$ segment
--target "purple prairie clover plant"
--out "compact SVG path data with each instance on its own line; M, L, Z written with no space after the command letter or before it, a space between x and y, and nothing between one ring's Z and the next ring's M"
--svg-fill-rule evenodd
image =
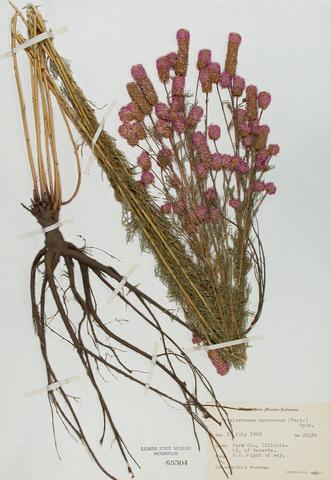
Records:
M256 222L257 211L266 197L276 193L276 185L267 179L274 158L279 152L279 145L269 143L270 129L264 122L263 116L271 101L271 95L246 82L237 72L238 52L242 37L237 33L229 33L226 55L223 63L213 60L211 49L201 49L195 62L196 87L193 95L187 88L190 33L182 28L177 33L178 50L164 55L156 59L156 69L162 88L158 94L142 64L134 65L131 70L133 81L126 85L131 102L120 109L119 116L122 123L118 133L137 149L137 180L164 215L170 219L174 231L198 266L202 268L215 298L218 314L213 326L215 343L243 338L258 320L262 309L265 286L265 260ZM230 365L241 369L245 365L246 353L244 346L212 351L209 357L219 373L223 375L228 372ZM194 342L210 343L198 322L189 322ZM253 282L256 282L259 300L257 309L252 314L249 297ZM210 118L210 101L216 102L215 117ZM224 150L225 136L232 151Z

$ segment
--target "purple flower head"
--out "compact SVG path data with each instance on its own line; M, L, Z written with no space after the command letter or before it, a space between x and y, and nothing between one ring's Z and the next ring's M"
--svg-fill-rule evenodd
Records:
M258 115L257 94L257 87L254 85L248 85L246 88L246 103L247 119L249 120L253 120L257 119Z
M182 28L177 31L176 38L178 42L185 41L185 42L189 42L190 38L190 32L187 30Z
M145 187L153 183L154 181L154 176L152 172L148 171L143 171L141 175L141 176L140 180Z
M185 82L185 76L180 75L176 75L173 79L172 84L172 95L175 96L182 96L184 92Z
M184 107L184 97L182 96L173 96L171 102L171 111L174 112L182 111ZM176 114L175 117L177 116Z
M225 71L220 75L220 80L219 82L222 88L229 88L231 85L231 77L229 73Z
M119 131L120 136L126 139L127 139L128 136L131 130L131 126L130 123L126 122L122 123L118 129L118 133Z
M135 120L142 121L144 117L143 113L136 104L132 102L127 105L122 107L119 112L119 116L121 121L124 122L129 122L133 120Z
M217 171L221 170L223 166L223 162L222 155L219 153L213 153L212 155L212 159L211 166L212 170Z
M158 118L162 120L169 121L170 119L169 109L167 105L161 102L157 104L155 108L155 113Z
M270 144L268 147L268 151L270 155L270 156L274 156L278 155L278 154L280 150L280 148L278 144Z
M255 169L258 171L263 171L267 169L267 165L269 158L269 154L268 150L265 149L260 151L256 154Z
M155 132L159 137L170 138L172 133L171 129L169 125L166 121L162 120L159 120L155 122L154 128Z
M208 67L211 61L211 50L207 49L203 49L199 51L198 56L197 65L197 69L200 70Z
M242 108L239 108L235 110L235 118L236 122L240 123L244 123L246 119L246 114L247 114L246 110Z
M209 350L208 353L209 358L215 367L217 371L218 374L222 376L226 375L229 371L230 367L229 363L222 359L217 350Z
M177 58L177 53L175 52L171 52L166 55L166 58L169 64L170 68L174 68L176 64Z
M231 198L229 202L229 204L232 208L237 209L239 209L241 205L241 201L239 199Z
M258 94L258 106L263 110L265 110L269 105L271 101L271 96L268 92L262 91Z
M243 137L245 137L249 136L251 132L251 128L246 124L244 123L240 123L238 127L240 135Z
M232 43L240 44L242 39L241 38L240 34L232 32L230 32L228 37L228 41Z
M267 193L271 195L276 193L276 187L273 182L269 182L265 184L265 189Z
M199 74L199 78L201 85L203 93L210 93L212 90L212 82L210 77L210 73L208 68L204 68L200 70Z
M161 169L163 169L169 166L172 161L173 156L172 152L169 148L165 147L164 147L160 149L157 155L157 162Z
M216 188L211 187L207 189L203 192L203 194L204 198L208 201L211 201L216 199L217 197L217 193L215 189Z
M138 156L137 161L137 165L142 168L142 170L146 171L150 170L151 166L151 161L149 156L147 152L144 151Z
M219 126L214 124L213 125L209 125L208 130L208 135L209 139L215 141L219 139L221 135L221 130Z
M198 146L199 153L201 158L204 165L208 167L211 167L212 158L211 155L209 148L207 144L202 144Z
M143 65L139 64L132 66L131 70L131 74L134 80L139 84L141 80L147 77L147 75Z
M221 68L219 63L215 62L211 62L209 65L208 70L209 68L209 76L212 83L216 83L217 84L220 80L221 72Z
M198 178L202 179L207 177L208 173L208 168L202 163L198 163L196 167L196 173Z
M245 81L242 77L238 76L236 76L233 78L232 85L232 92L233 96L235 96L240 97L242 94L244 90L245 86Z
M223 154L222 156L221 154L222 160L222 164L223 168L227 169L231 169L232 167L232 156L227 154Z
M186 123L189 128L195 128L200 121L203 115L203 109L199 106L192 106L188 115Z
M232 77L236 76L237 59L238 55L238 51L241 40L241 36L238 34L233 32L229 34L228 40L226 57L225 64L225 71Z
M184 120L181 116L177 116L177 117L173 122L173 127L176 133L180 134L184 133L186 125Z
M188 63L189 47L190 39L190 35L188 31L184 29L180 29L177 33L178 52L176 62L174 66L175 73L178 75L186 75L187 71Z
M169 59L165 56L161 56L163 57L159 57L156 61L156 66L159 78L161 82L166 82L169 80L170 64Z
M195 147L197 147L201 145L205 145L206 143L206 138L204 134L202 132L198 131L199 132L194 132L192 135L192 142Z

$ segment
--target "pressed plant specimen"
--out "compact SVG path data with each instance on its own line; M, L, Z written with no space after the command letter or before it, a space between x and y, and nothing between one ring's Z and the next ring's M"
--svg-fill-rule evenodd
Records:
M245 86L245 80L237 74L237 59L241 36L237 33L229 33L226 58L223 72L220 63L212 60L212 52L208 49L200 50L196 61L197 77L193 94L187 88L190 33L182 28L177 33L178 50L156 59L157 73L163 88L162 102L142 64L134 65L131 70L133 81L126 85L131 102L120 109L119 116L122 123L118 131L137 152L138 181L142 189L148 194L150 202L169 220L173 234L179 239L193 263L204 276L204 299L208 304L212 314L202 320L194 315L185 303L186 318L193 332L193 342L207 344L243 338L256 322L261 312L265 286L265 264L263 250L258 232L256 216L259 208L266 196L275 194L276 190L274 183L265 179L265 175L271 168L271 159L279 153L279 145L268 144L269 126L262 123L262 117L271 100L270 94L252 85ZM234 346L231 350L209 350L209 357L221 375L228 372L230 365L242 368L246 360L245 347ZM253 268L259 296L258 309L251 313L249 305L251 287L248 276ZM223 128L228 142L223 142ZM212 123L211 118L217 119L217 123ZM180 302L180 294L174 296ZM222 130L219 124L220 119L223 124ZM130 219L126 224L131 228Z
M237 57L241 37L235 33L230 33L224 68L212 60L210 49L201 50L197 59L198 76L196 87L191 95L185 86L188 82L189 32L181 28L177 34L178 50L157 59L156 68L165 93L163 102L159 100L157 93L141 64L132 68L133 81L126 86L132 102L120 111L121 121L120 133L139 153L137 163L142 172L137 178L137 166L129 162L116 146L115 140L103 130L94 147L95 157L113 187L116 197L123 204L123 222L127 229L129 239L138 233L143 249L154 254L156 261L156 273L168 287L169 297L182 307L187 325L193 334L193 342L209 345L244 338L260 318L264 300L266 271L264 254L257 223L257 212L266 195L273 195L277 189L273 183L264 179L279 148L277 144L267 144L269 127L262 123L262 114L269 104L271 97L267 92L258 92L254 85L245 86L245 80L237 74ZM66 116L75 126L86 143L91 146L99 125L92 107L74 80L67 63L56 50L52 42L45 42L42 46L45 57L45 68L53 82L52 86ZM230 367L243 368L246 362L246 345L240 344L209 352L209 356L220 374L225 374ZM220 130L219 122L211 123L209 112L217 109L223 117L222 136L224 141L227 131L231 151L226 153L219 144ZM28 10L40 33L46 32L44 21L35 9ZM256 309L252 308L249 302L253 286L258 296ZM203 107L199 104L201 97L201 89L204 100ZM217 103L211 103L212 93Z
M70 122L72 111L68 111L64 96L49 71L49 49L53 50L53 40L48 38L25 49L30 66L31 90L31 117L25 98L16 51L16 47L44 31L44 23L36 8L30 5L26 10L26 17L16 9L11 25L14 68L28 158L33 184L32 202L26 209L32 214L43 229L45 240L44 246L37 254L32 264L30 282L33 324L39 340L42 356L45 364L48 384L58 383L56 368L49 351L49 335L55 335L72 346L85 370L91 386L95 392L102 416L102 424L100 441L102 445L110 429L130 475L135 476L131 464L135 461L118 429L100 384L102 379L101 368L141 386L146 386L146 379L132 366L126 364L122 354L123 349L133 353L137 359L154 360L153 355L139 346L139 339L133 343L123 335L118 333L103 320L95 290L96 282L112 293L123 278L112 266L106 265L92 257L87 247L78 247L63 237L58 222L61 209L76 197L81 184L80 161ZM227 413L217 399L213 389L203 373L192 362L185 352L169 334L159 319L159 314L163 313L181 328L188 329L186 323L160 305L149 296L127 281L125 287L131 293L130 297L119 292L118 296L134 313L135 318L160 336L161 350L156 359L156 369L174 386L177 393L171 394L161 387L153 384L148 388L166 400L183 408L191 420L196 440L199 446L197 425L206 431L215 450L221 452L218 456L221 467L225 473L231 468L219 440L209 431L206 421L213 421L233 434ZM78 438L87 449L99 468L110 478L117 479L101 462L77 410L74 399L66 393L65 387L61 386L47 393L54 423L54 411L69 432ZM77 171L77 182L69 199L64 201L61 184L61 167L63 160L59 157L55 124L55 110L62 116L73 150ZM198 399L202 391L209 396L221 419L220 420ZM57 323L49 322L49 305L56 309ZM17 28L19 18L27 32L27 38L22 37ZM179 374L178 366L182 372L183 365L187 367L188 375ZM132 181L138 192L141 187Z

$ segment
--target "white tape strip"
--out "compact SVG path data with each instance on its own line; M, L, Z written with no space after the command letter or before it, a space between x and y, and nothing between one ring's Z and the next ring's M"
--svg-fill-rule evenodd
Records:
M104 129L105 124L106 120L117 103L116 100L112 100L108 107L107 108L101 120L98 128L92 140L91 147L92 153L93 155L89 157L88 163L86 169L84 173L87 175L89 174L92 166L93 160L94 151L96 143L101 133Z
M60 381L53 383L41 388L37 389L24 393L24 397L29 397L41 394L46 392L46 393L57 389L63 386L76 381L80 378L77 374L76 376L68 377Z
M160 342L154 342L153 354L150 365L150 368L147 381L144 388L145 388L144 393L146 395L148 394L149 390L152 380L155 367L159 350L160 346Z
M62 221L59 221L47 227L22 234L21 234L17 237L22 240L36 236L40 234L49 232L62 226L66 224L70 224L74 222L74 219L70 218L71 219L66 219Z
M218 344L210 345L196 345L192 347L185 348L184 351L189 352L198 351L202 350L207 351L220 349L240 344L249 343L250 341L261 340L264 338L262 335L257 336L249 337L231 341L223 342Z
M57 29L48 31L35 36L27 41L20 45L19 45L12 50L8 52L4 53L0 55L0 58L4 59L9 58L15 54L34 45L43 41L47 39L52 39L56 36L60 35L68 31L69 30L68 26L64 26Z
M108 297L107 303L110 303L115 299L122 289L127 281L128 281L129 276L138 268L139 264L138 263L134 263L136 264L133 264L126 274L122 277L122 279L114 290L109 298Z

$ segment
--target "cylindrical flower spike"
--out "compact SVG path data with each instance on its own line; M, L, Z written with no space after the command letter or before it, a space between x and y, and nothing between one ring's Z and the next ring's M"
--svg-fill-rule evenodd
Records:
M203 49L198 52L197 68L199 70L204 69L208 67L211 61L211 50L207 49Z
M242 94L244 90L245 86L245 81L242 77L238 76L236 76L233 78L232 85L232 92L233 96L240 97Z
M172 83L172 95L175 96L181 96L184 94L185 82L185 77L180 75L177 75L173 78Z
M155 122L154 126L154 130L157 136L166 138L170 138L172 134L171 128L167 122L163 120L159 120Z
M219 153L213 153L212 156L211 170L217 171L221 170L223 168L223 164L222 155Z
M175 52L171 52L166 55L166 58L169 63L169 65L171 69L175 69L176 64L177 60L177 53Z
M237 33L230 33L228 39L227 51L225 65L225 71L233 78L236 74L237 62L238 52L239 46L241 42L241 36Z
M148 77L144 68L142 64L138 64L131 67L131 72L132 76L150 104L154 106L158 103L158 100L156 92L152 83Z
M208 169L203 163L199 163L196 167L196 173L198 178L203 179L207 177L208 173Z
M201 86L203 93L210 93L212 90L212 82L210 77L209 70L208 68L204 68L200 70L199 74L199 78L201 85Z
M130 97L133 103L135 103L138 107L145 115L149 115L150 114L152 110L152 106L147 100L145 96L138 86L135 82L131 82L127 84L127 90Z
M173 126L174 130L177 134L181 134L184 133L186 127L184 119L180 116L176 116L178 117L173 121Z
M201 145L206 144L206 138L204 134L202 132L198 131L199 132L194 132L192 135L192 142L195 147L197 147Z
M215 367L217 371L217 373L221 375L222 376L226 375L229 371L230 367L229 363L223 360L217 350L210 350L209 352L208 350L208 355L211 361Z
M265 148L267 141L268 135L270 131L270 128L266 125L262 125L258 127L256 136L255 141L255 146L257 150L261 150Z
M222 88L230 88L231 84L231 77L229 73L225 71L223 72L222 72L220 76L220 80L219 82Z
M257 89L255 85L250 85L246 87L246 104L247 118L249 121L254 120L258 118Z
M219 63L215 62L211 62L209 65L208 70L209 68L209 76L212 83L219 83L221 75L221 68Z
M164 103L159 102L155 107L155 113L158 118L162 120L169 121L170 119L170 114L169 107Z
M164 83L168 81L169 80L170 72L170 63L167 57L165 56L161 56L163 57L159 57L156 61L156 66L158 74L160 81Z
M189 112L188 116L187 117L186 123L189 128L196 128L196 127L200 121L203 115L203 109L199 106L193 106Z
M178 51L176 61L174 66L175 74L185 76L187 72L188 63L189 47L190 35L189 31L184 29L180 29L177 33Z

